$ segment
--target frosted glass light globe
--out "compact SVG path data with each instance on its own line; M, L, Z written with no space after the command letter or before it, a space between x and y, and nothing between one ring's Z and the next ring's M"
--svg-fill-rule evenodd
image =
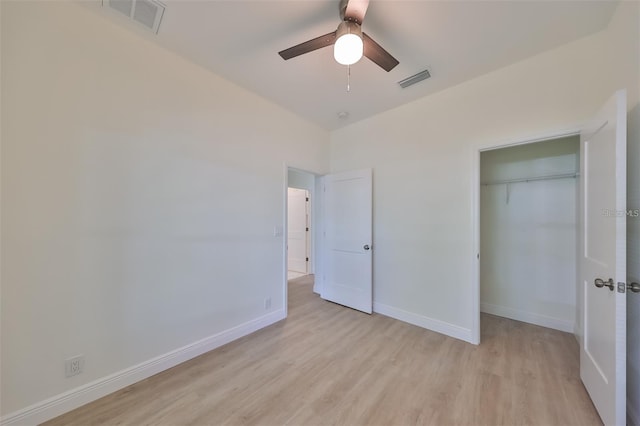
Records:
M334 45L334 57L337 62L343 65L351 65L359 61L363 55L363 41L361 37L352 33L348 33L340 36L336 41Z

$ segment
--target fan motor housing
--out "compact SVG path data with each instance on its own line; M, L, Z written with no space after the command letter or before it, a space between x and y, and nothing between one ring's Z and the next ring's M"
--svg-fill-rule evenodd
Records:
M355 22L351 21L342 21L339 25L336 31L336 39L340 38L342 35L349 34L354 34L358 36L362 39L362 30L360 25Z

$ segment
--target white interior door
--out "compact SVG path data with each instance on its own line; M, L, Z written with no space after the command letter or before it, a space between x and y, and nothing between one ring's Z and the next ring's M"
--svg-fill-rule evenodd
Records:
M302 189L288 188L288 214L287 218L288 240L287 242L288 270L308 274L308 191Z
M580 282L583 299L583 333L580 358L580 370L581 378L605 425L625 425L626 412L626 294L625 290L626 270L626 92L620 91L611 98L589 124L581 134L581 224L583 228L580 257Z
M372 313L372 169L361 170L329 175L325 177L324 196L325 205L324 252L324 270L322 274L323 280L321 294L322 298L368 313Z

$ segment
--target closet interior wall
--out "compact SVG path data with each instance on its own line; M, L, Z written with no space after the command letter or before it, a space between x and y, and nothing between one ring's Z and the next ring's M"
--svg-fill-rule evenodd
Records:
M577 219L579 155L579 136L564 138L481 152L481 252L480 266L481 292L481 311L568 332L574 332L576 309L576 283Z

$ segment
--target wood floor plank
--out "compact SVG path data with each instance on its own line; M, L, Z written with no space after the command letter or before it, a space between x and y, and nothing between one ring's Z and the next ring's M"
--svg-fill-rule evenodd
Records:
M285 320L47 422L46 426L73 425L437 425L597 425L602 424L579 378L577 341L570 334L484 314L482 318L482 345L475 346L377 314L368 315L322 300L312 292L312 276L289 281L289 317Z

